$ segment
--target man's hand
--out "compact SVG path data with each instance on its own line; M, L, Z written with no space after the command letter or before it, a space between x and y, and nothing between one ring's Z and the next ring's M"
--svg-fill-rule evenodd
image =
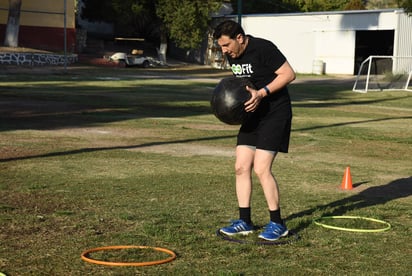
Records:
M248 86L246 86L246 90L251 94L251 98L244 104L245 106L245 111L248 112L253 112L256 110L264 96L265 95L259 92L259 91L252 88Z

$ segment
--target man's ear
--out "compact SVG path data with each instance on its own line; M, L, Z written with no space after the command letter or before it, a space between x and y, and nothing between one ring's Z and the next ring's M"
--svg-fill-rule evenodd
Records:
M236 37L236 40L241 44L245 43L244 42L244 36L242 34L238 34Z

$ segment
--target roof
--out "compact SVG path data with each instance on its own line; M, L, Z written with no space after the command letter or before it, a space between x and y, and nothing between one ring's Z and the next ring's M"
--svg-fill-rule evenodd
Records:
M398 9L392 8L394 9L385 9L363 10L357 10L333 11L311 12L306 12L284 13L271 13L249 14L242 14L242 16L253 17L265 17L269 16L273 17L282 16L293 16L312 15L316 15L347 14L362 14L383 13L405 13L404 9ZM224 17L235 17L239 16L235 14L233 15L227 15Z

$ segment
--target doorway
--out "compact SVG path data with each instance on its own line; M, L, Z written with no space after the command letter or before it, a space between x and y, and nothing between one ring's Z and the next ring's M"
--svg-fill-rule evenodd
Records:
M391 56L393 55L394 35L394 30L376 30L372 31L368 30L364 31L356 31L355 54L355 60L354 75L358 74L361 63L371 55L380 55ZM392 60L388 59L385 64L383 69L391 68L392 64Z

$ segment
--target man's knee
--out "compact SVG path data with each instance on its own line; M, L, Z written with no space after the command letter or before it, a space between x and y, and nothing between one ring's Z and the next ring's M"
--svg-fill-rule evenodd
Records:
M246 165L242 164L236 164L235 167L235 171L236 175L239 175L250 174L251 170L251 166Z
M271 172L270 167L261 165L255 165L253 169L254 169L254 172L259 179L261 178L268 177L266 176L271 175Z

